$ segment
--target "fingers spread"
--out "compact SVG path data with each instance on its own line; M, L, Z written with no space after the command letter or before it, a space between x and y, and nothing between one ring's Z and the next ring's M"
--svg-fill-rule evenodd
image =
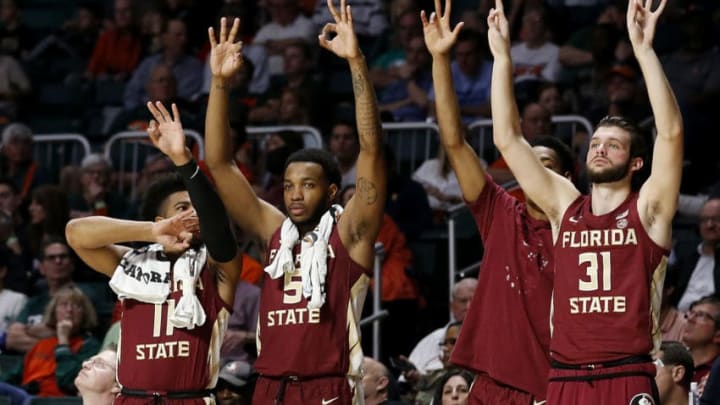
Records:
M240 26L240 19L236 17L233 21L233 24L229 35L228 40L230 43L234 43L237 34Z
M339 22L341 21L340 17L337 12L333 4L333 0L327 0L327 3L329 11L333 18L335 22Z
M159 122L165 122L164 118L161 113L155 106L152 102L147 102L147 107L155 119Z
M224 44L227 40L227 36L226 17L222 17L221 19L220 28L219 42Z
M213 27L209 27L208 30L208 35L211 48L215 48L217 45L217 43Z

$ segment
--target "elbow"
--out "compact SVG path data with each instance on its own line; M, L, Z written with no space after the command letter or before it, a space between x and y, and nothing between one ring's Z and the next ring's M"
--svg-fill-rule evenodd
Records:
M82 218L77 218L69 221L65 228L65 237L69 246L74 248L78 246L79 242L79 234L81 230L82 224L81 225Z

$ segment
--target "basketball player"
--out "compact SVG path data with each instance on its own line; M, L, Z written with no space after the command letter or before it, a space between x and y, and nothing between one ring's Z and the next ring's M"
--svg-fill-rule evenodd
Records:
M550 347L552 362L547 404L652 404L658 402L654 383L655 369L648 354L660 345L659 308L668 250L671 243L671 223L676 207L681 177L682 149L682 122L676 101L652 46L657 21L667 1L661 0L654 11L650 1L630 0L627 13L627 25L632 46L646 82L657 131L651 173L638 192L633 192L631 179L649 160L644 155L642 140L635 127L618 117L602 119L591 138L586 160L588 176L592 184L591 196L582 196L567 179L543 169L519 131L519 118L513 94L508 28L501 0L488 16L488 38L494 61L491 96L495 143L526 193L547 215L551 225L554 242L555 273L552 314L552 334Z
M69 243L82 259L97 271L112 277L111 284L122 300L117 376L121 391L114 404L139 404L156 403L185 405L214 403L212 392L218 376L220 347L234 299L236 283L241 269L241 258L223 204L185 146L185 139L175 104L172 116L160 103L156 105L148 104L157 121L152 121L148 130L151 141L177 165L179 174L159 179L149 188L144 199L143 216L155 222L118 220L106 217L89 217L73 220L67 226L66 233ZM134 250L117 244L134 241L150 242L156 244ZM142 297L133 288L146 288ZM164 289L170 292L157 295L153 292ZM198 239L198 217L202 242ZM207 257L203 245L207 246Z
M550 360L548 355L550 338L549 317L553 278L552 241L550 226L543 212L532 202L524 203L517 200L500 187L485 173L477 155L466 141L460 119L458 103L452 82L450 53L463 23L459 23L452 31L449 26L451 3L447 0L444 13L440 9L440 2L436 1L436 9L428 21L425 14L421 13L426 44L433 58L433 79L437 101L436 106L442 144L455 171L465 199L474 215L483 243L485 253L479 275L479 283L464 322L464 326L450 358L452 363L478 373L470 393L470 404L488 404L527 405L545 399ZM573 158L568 147L555 138L540 138L533 150L545 167L563 176L569 176L573 169Z
M207 162L223 200L233 218L243 230L261 239L268 247L267 265L262 287L257 337L259 354L255 367L260 374L254 394L254 404L349 404L362 402L360 367L363 359L358 322L374 260L373 246L382 222L386 185L380 128L374 91L369 81L366 63L358 47L349 6L342 0L339 11L328 1L328 7L335 21L324 27L319 37L320 45L348 61L352 76L360 149L357 164L356 192L336 221L338 208L331 206L341 182L338 166L328 152L310 149L297 152L288 158L284 173L284 202L289 219L273 206L259 199L248 182L234 164L228 128L228 81L241 67L240 44L234 42L240 21L235 20L228 36L225 20L221 22L219 41L210 31L212 80L206 123ZM334 33L332 41L326 37Z

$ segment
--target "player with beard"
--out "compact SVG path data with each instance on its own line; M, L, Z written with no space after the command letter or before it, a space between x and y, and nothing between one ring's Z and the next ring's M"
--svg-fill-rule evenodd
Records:
M526 405L545 398L550 361L548 354L550 337L549 320L553 281L552 236L546 216L532 201L522 202L507 193L486 174L477 155L466 141L462 127L457 99L453 87L449 56L461 27L449 28L451 2L447 0L444 12L439 9L441 3L436 1L436 9L429 19L422 12L425 40L433 59L433 74L441 141L458 179L464 198L476 221L485 251L479 275L478 285L464 321L464 325L450 358L451 363L474 371L477 375L469 395L469 403L484 404ZM575 162L568 147L556 138L536 138L532 149L545 167L560 175L569 177Z
M363 356L360 341L359 319L374 261L374 244L382 222L386 188L382 141L374 91L369 81L366 63L357 42L349 6L342 0L338 11L329 0L327 5L335 21L324 26L319 38L320 45L348 61L352 78L360 149L357 164L356 193L343 209L333 205L341 180L337 164L327 151L307 149L292 154L286 162L283 179L283 198L288 217L275 207L259 199L234 163L228 125L228 82L242 66L241 44L234 42L239 26L236 18L228 35L225 19L221 21L219 40L210 30L212 83L208 103L206 126L206 161L217 184L220 195L233 218L243 230L262 240L269 248L261 294L257 339L259 354L254 366L260 375L256 385L253 404L362 403L361 368Z
M148 132L153 143L174 162L179 173L158 179L149 188L144 198L142 213L146 221L129 221L96 216L76 219L67 224L66 235L69 243L82 259L95 270L111 277L110 285L122 301L117 376L121 391L114 404L135 404L156 403L184 405L214 403L213 394L220 366L220 348L235 295L236 285L241 269L241 257L222 202L186 147L177 107L173 104L171 114L159 103L147 105L157 121L151 121ZM118 244L138 241L153 243L139 250Z
M552 307L551 368L547 400L548 404L658 404L654 382L655 370L649 354L660 344L659 310L668 251L671 244L671 222L676 209L681 177L683 125L676 101L652 46L657 21L668 0L661 0L653 11L653 1L628 0L627 25L632 46L646 82L657 130L650 176L636 193L631 188L631 179L648 161L643 154L642 139L635 127L618 117L603 118L592 136L586 161L592 185L591 195L583 197L567 179L543 169L520 132L519 117L512 90L512 64L510 56L508 27L501 0L496 0L496 5L488 17L488 39L494 58L491 99L494 124L494 141L524 190L549 217L554 241L555 275Z

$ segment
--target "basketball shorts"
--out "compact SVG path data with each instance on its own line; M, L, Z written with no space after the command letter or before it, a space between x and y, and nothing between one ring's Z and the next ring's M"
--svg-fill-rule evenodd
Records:
M495 405L499 404L508 405L532 405L535 403L532 395L526 392L521 391L500 383L489 377L487 374L481 373L474 380L470 390L468 404L471 405ZM541 404L541 401L536 402Z
M293 405L297 404L310 405L350 405L355 404L354 394L359 390L352 390L347 377L339 376L311 378L275 377L260 376L257 381L252 401L253 405Z

